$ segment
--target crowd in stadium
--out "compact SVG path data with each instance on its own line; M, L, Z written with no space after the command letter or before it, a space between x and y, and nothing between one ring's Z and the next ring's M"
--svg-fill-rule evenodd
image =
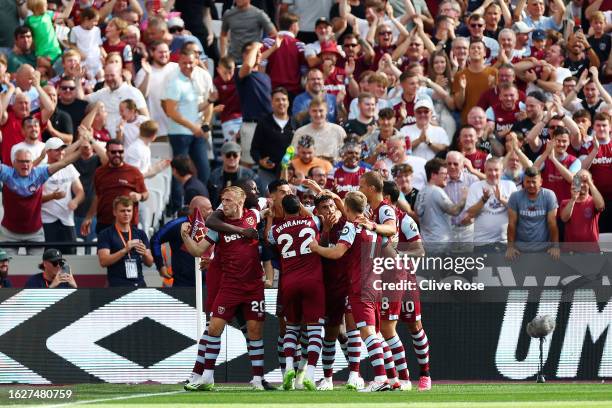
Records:
M609 93L612 70L612 1L608 0L303 0L226 0L220 5L211 0L96 0L90 1L0 0L0 104L2 208L0 242L25 244L28 254L42 255L41 273L30 277L25 287L77 287L78 281L65 265L63 254L76 254L76 241L97 242L99 264L108 270L108 286L145 286L142 267L155 265L166 285L195 286L194 255L202 256L202 270L209 269L213 243L259 239L263 248L240 267L263 261L266 287L274 285L275 247L287 258L279 231L283 219L315 213L307 228L324 236L350 219L352 241L364 230L399 242L419 239L427 252L499 251L512 260L523 252L546 251L556 260L563 250L599 251L600 234L612 233L612 98ZM172 182L167 189L165 215L149 231L140 207L151 197L148 183L172 172ZM378 375L373 390L392 377L387 352L395 355L395 330L383 325L385 364L371 357ZM249 350L260 385L261 313L248 326ZM288 337L299 343L300 322L306 324L306 342L318 336L316 309L308 321L287 318ZM317 258L337 258L346 255L311 240L298 249ZM11 244L0 251L0 287L10 286L8 264L19 248ZM200 214L210 229L206 239L192 242L186 223L194 223ZM420 363L427 339L418 321L408 319ZM213 320L201 343L214 351L224 327ZM361 336L375 355L384 346L362 331ZM431 387L427 367L422 367L420 389ZM202 358L199 374L210 375L210 360ZM233 314L216 303L208 305L216 314ZM353 328L347 340L360 337L359 330ZM250 225L235 224L249 214ZM287 351L287 334L279 346ZM314 356L304 356L310 368Z

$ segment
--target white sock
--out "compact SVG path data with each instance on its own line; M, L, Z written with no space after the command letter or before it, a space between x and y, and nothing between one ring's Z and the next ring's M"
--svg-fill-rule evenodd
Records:
M306 377L307 379L312 380L314 379L315 370L315 366L313 365L307 365L306 370Z
M384 376L375 376L374 379L375 381L380 382L385 382L387 379L386 375Z
M304 368L307 364L308 360L303 358L299 361L298 370L304 370Z
M292 357L286 357L286 370L293 370L294 358Z
M262 376L253 376L252 382L256 382L261 383L263 378Z
M202 376L203 381L207 383L214 382L214 370L205 369Z
M348 380L350 381L354 379L359 377L359 374L357 372L351 371L349 372L349 376Z

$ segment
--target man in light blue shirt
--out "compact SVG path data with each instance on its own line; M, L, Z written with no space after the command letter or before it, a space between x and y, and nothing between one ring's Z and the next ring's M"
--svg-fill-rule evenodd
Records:
M192 51L183 46L179 59L179 70L168 78L166 91L162 101L162 105L166 114L169 118L168 127L168 134L174 157L181 155L189 155L196 167L199 179L206 185L210 174L208 155L210 131L209 125L201 123L199 106L203 95L207 96L207 88L213 84L209 76L204 80L198 81L195 63L198 56ZM173 179L171 201L173 209L178 209L182 200L179 183Z

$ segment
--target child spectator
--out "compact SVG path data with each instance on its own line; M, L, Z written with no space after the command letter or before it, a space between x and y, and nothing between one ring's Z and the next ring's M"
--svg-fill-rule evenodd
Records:
M234 80L235 66L235 60L231 57L227 56L219 59L219 64L216 69L218 75L213 79L214 91L211 99L216 102L215 110L220 112L220 118L222 126L223 137L225 142L234 141L242 123L242 116L239 97L236 89L236 85Z
M145 178L151 178L170 165L170 159L165 159L161 160L151 166L151 151L150 146L157 137L158 127L157 123L152 120L147 120L140 125L139 132L139 137L130 145L126 147L125 156L125 162L138 168Z
M93 8L87 8L80 13L80 25L74 27L70 34L70 43L78 49L85 61L85 66L90 77L94 78L101 79L102 63L101 58L106 55L102 45L101 31L98 26L99 20L99 14L97 10Z
M47 10L47 0L28 0L27 5L33 14L27 17L24 22L32 31L33 40L35 48L36 57L48 58L53 64L62 53L53 23L54 17L64 19L68 18L74 5L74 0L70 0L67 4L63 12L57 15L53 12Z
M123 141L126 149L128 147L137 140L140 132L140 125L148 119L147 117L139 114L136 103L130 99L126 99L120 103L119 108L121 120L117 130L117 138Z
M132 66L133 56L131 47L125 42L121 38L128 26L127 22L120 18L115 17L107 24L105 32L106 39L103 44L103 48L107 53L118 52L123 62L123 67L131 72L132 72Z

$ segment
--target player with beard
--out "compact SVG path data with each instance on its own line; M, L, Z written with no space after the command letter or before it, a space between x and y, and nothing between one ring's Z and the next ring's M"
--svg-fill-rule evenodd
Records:
M301 204L297 196L291 194L285 196L281 202L285 215L283 220L273 225L268 234L268 241L280 254L281 268L283 276L280 289L284 315L286 322L286 330L284 338L284 350L287 365L292 366L302 325L306 325L306 333L308 341L307 352L307 365L304 380L295 382L296 389L304 388L310 390L315 390L314 377L314 371L321 352L322 340L323 319L325 312L325 295L320 257L312 253L308 246L311 241L319 238L320 221L317 217L300 215ZM291 389L295 378L295 371L287 370L283 379L283 388L287 390Z
M199 256L214 244L218 245L217 255L219 259L222 273L218 292L213 303L208 331L205 340L204 373L198 380L185 386L194 390L212 390L214 386L214 368L221 344L221 336L226 325L236 314L239 309L247 322L248 342L248 353L252 363L253 377L251 383L256 390L263 390L263 322L265 318L264 285L262 279L264 273L261 266L258 240L238 234L233 234L209 230L204 240L198 243L189 236L190 223L185 223L180 232L189 252L195 256ZM244 208L246 194L240 187L232 186L224 189L221 195L223 208L223 221L243 229L254 229L260 219L259 211Z
M418 391L426 391L431 389L431 380L429 370L429 343L421 322L421 310L419 289L416 289L405 294L401 303L400 321L406 323L411 334L414 349L420 368ZM397 205L400 195L400 190L394 182L384 181L384 194L395 207L396 211L398 231L398 244L397 249L398 253L410 256L424 256L425 252L417 225L413 218L399 209ZM407 360L401 361L395 360L397 371L401 374ZM408 273L406 278L416 284L416 273ZM394 343L390 342L390 346L395 357Z
M337 245L330 247L320 246L318 242L314 241L310 244L310 250L326 258L333 259L343 259L343 265L349 276L350 282L347 310L347 314L351 315L360 331L361 337L365 342L375 375L374 380L366 387L359 391L365 392L385 391L390 389L388 378L385 372L382 342L377 333L377 327L379 319L378 296L364 289L373 287L372 262L368 265L363 264L362 253L367 250L374 256L366 259L371 261L386 241L386 238L374 232L368 230L361 225L364 218L367 204L367 199L362 192L349 192L345 198L344 203L347 221L344 226Z
M387 297L383 297L379 306L381 319L380 330L384 340L383 347L385 362L385 367L390 384L394 389L411 390L408 370L405 364L405 354L402 342L396 332L396 328L401 309L401 301L390 301ZM397 233L397 223L395 210L388 201L384 199L383 192L384 182L382 176L376 172L367 172L360 179L360 191L366 196L371 213L370 218L361 217L357 220L368 230L392 240ZM400 366L399 377L395 364L396 360ZM384 255L393 256L390 252Z
M361 340L359 331L356 327L351 315L347 315L346 324L346 340L341 330L349 287L349 277L341 260L322 258L326 311L325 334L323 341L322 361L324 377L317 384L317 390L333 390L333 368L335 357L335 347L337 338L343 347L349 368L349 376L346 387L350 389L362 389L364 385L363 378L359 376L361 348ZM325 191L320 191L315 201L316 211L322 223L321 237L318 243L325 247L333 247L337 244L346 221L346 217L342 213L344 207L342 202L338 196Z
M206 288L207 292L205 309L206 315L210 316L215 298L218 292L222 274L220 257L217 251L218 246L215 246L212 258L201 258L201 268L208 268L206 279ZM223 221L222 206L206 218L207 227L216 231L232 234L239 234L247 238L258 238L264 227L263 221L259 223L257 229L251 228L241 228ZM267 200L261 197L257 185L253 179L239 179L235 185L245 191L246 195L244 206L248 209L264 210L267 206ZM205 341L209 320L207 318L207 327L199 343L198 356L189 383L192 383L202 375L204 367ZM271 288L274 274L267 248L261 245L261 257L266 277L265 286ZM239 310L236 315L236 322L245 337L247 344L249 344L246 321ZM263 378L262 383L264 390L270 390L275 389ZM192 391L191 387L186 387L187 391Z

